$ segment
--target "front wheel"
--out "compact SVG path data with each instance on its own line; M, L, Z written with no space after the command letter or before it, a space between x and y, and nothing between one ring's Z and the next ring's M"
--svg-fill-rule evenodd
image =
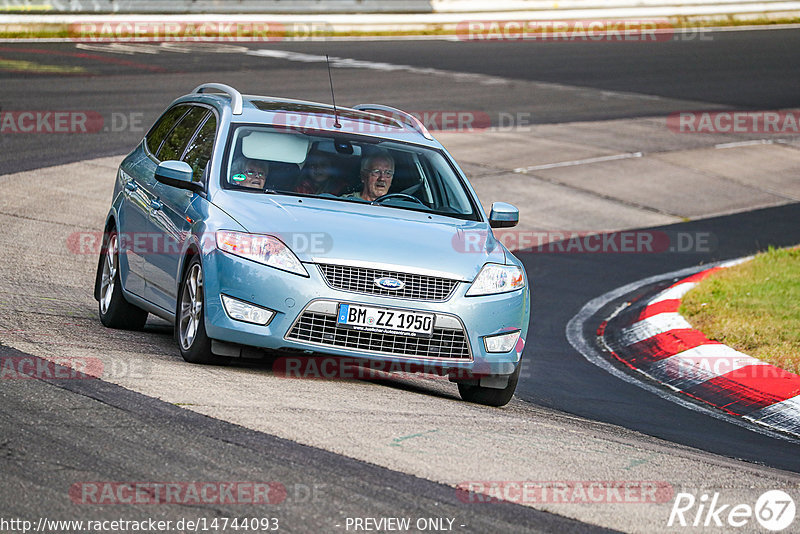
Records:
M509 375L507 387L501 389L489 388L476 385L458 383L458 387L461 398L465 401L489 406L498 407L504 406L509 403L515 391L519 378L522 362L521 359L513 373Z
M180 352L186 362L201 364L218 363L222 360L211 352L211 342L206 333L204 318L204 296L203 273L202 265L198 257L194 257L191 261L181 285L177 313L176 331Z
M119 242L117 233L113 232L108 235L106 244L101 253L99 261L99 315L102 323L105 327L130 330L142 330L149 313L129 303L125 298L122 292L119 270Z

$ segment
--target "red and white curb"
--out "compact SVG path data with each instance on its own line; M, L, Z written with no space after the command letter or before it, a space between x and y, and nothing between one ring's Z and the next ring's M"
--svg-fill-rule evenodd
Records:
M730 415L737 416L767 427L800 436L800 376L771 365L708 338L691 326L678 312L682 297L702 280L713 273L750 259L746 258L720 264L682 279L649 300L630 324L612 333L606 332L606 326L621 310L602 323L597 333L612 355L625 365L678 392L715 407Z

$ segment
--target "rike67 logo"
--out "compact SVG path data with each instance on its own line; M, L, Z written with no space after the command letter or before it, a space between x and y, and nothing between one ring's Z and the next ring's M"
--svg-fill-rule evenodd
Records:
M690 493L681 492L677 494L666 526L695 527L713 528L717 527L726 529L750 526L749 531L754 527L753 520L766 530L775 532L784 530L793 523L796 512L795 502L786 492L779 490L770 490L759 496L754 505L743 503L727 503L716 492L712 495L704 493L698 498Z

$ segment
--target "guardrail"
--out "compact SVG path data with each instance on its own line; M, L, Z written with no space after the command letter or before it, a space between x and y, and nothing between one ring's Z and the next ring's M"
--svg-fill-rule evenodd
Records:
M521 11L546 11L555 14L578 10L596 9L601 10L662 8L675 10L718 9L723 12L744 8L746 12L782 10L781 4L791 3L783 0L765 0L758 2L747 0L561 0L496 0L489 2L485 0L236 0L221 2L217 0L0 0L0 12L11 13L123 13L152 14L257 13L312 14L333 13L466 13Z
M230 0L222 2L215 0L21 0L0 0L0 11L22 13L26 12L35 13L161 13L177 14L186 13L198 14L209 13L385 13L390 12L429 13L434 11L431 0L252 0Z
M500 23L501 37L514 38L514 28L532 32L547 23L570 21L590 21L613 28L621 21L651 21L673 29L684 26L741 24L750 21L792 22L800 19L800 0L768 0L759 2L750 0L599 0L497 0L491 3L477 0L275 0L157 0L0 0L0 39L51 38L94 41L113 40L281 40L300 40L346 36L451 35L455 38L482 39L494 38L494 23Z

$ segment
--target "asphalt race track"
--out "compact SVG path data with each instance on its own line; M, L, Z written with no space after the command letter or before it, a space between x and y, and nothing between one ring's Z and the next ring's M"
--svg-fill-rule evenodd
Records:
M640 254L628 256L616 254L579 255L565 254L529 254L523 256L529 274L536 282L539 322L534 322L534 351L543 361L532 381L526 381L518 391L521 398L593 419L636 429L648 434L722 454L797 472L800 468L796 445L758 435L750 431L680 407L606 374L595 372L591 364L571 350L563 334L550 326L552 321L559 325L566 324L588 300L585 295L597 296L637 280L704 263L746 256L764 248L765 243L781 246L794 245L800 238L800 206L795 205L703 220L691 223L651 229L665 231L710 232L719 238L718 248L712 254ZM598 314L587 336L592 336L603 319L612 313L619 302L613 302ZM636 299L635 295L626 295L627 300Z
M75 43L0 43L0 110L87 110L103 115L103 130L92 134L0 134L0 186L4 175L126 153L173 98L208 80L228 83L245 92L328 102L327 75L318 55L364 62L334 65L337 103L378 102L407 109L428 110L470 109L487 113L495 126L503 114L529 113L536 125L663 116L678 110L771 109L800 107L800 30L713 32L713 38L646 44L604 43L466 43L446 41L308 42L212 46L181 49L149 44L126 50L100 43L78 48ZM285 505L273 510L290 531L344 531L342 518L398 515L458 517L464 532L593 531L599 527L526 506L500 502L477 507L463 504L450 486L355 459L359 456L313 447L204 415L104 381L4 380L0 382L0 466L10 482L0 489L2 516L69 515L63 497L78 475L78 480L222 480L280 480L290 493ZM631 282L674 270L749 255L767 247L800 244L800 202L640 229L714 236L714 247L701 253L610 254L520 253L533 287L533 325L526 349L527 366L517 389L520 409L568 425L573 415L578 427L594 432L641 434L643 444L654 440L726 465L744 459L747 472L777 473L793 481L800 470L799 445L687 409L612 376L588 362L566 341L565 324L591 299ZM176 519L187 515L186 507L164 505L130 511L130 516ZM241 508L222 505L190 511L199 517L241 515ZM336 497L311 503L314 484L328 485L337 483ZM159 347L169 347L169 329L157 322L148 326ZM396 385L405 396L440 395L412 386ZM587 337L616 303L612 303L587 325ZM22 355L5 344L0 330L0 356ZM92 511L97 518L121 515L114 508ZM0 286L0 301L5 301L14 288ZM69 314L57 312L53 321L69 321ZM29 218L46 217L47 205ZM424 75L425 84L408 82Z
M506 101L482 84L465 94L457 86L476 84L471 78L455 85L447 76L427 76L423 86L405 87L405 71L342 68L334 71L337 97L343 103L373 99L408 110L451 109L486 111L496 124L498 113L530 112L536 124L662 115L684 109L775 109L796 106L800 72L800 32L795 30L712 33L712 40L701 41L699 36L685 41L654 43L483 43L440 41L410 41L249 44L249 48L273 49L448 71L540 83L536 90ZM1 110L92 110L104 115L114 135L90 136L2 136L1 172L5 173L128 151L177 93L213 78L223 80L243 91L327 102L330 95L323 63L265 61L264 57L238 53L159 52L157 45L141 44L139 53L107 53L107 43L90 44L79 50L71 43L0 43L0 58L26 62L12 70L0 70L3 87L0 100ZM144 126L132 132L120 118L118 133L111 122L111 113L134 113ZM41 64L84 69L68 76L43 75ZM608 93L586 98L576 88L587 88ZM271 77L273 65L292 76ZM628 97L614 100L613 91ZM235 44L212 48L235 49ZM178 42L168 49L181 50Z

